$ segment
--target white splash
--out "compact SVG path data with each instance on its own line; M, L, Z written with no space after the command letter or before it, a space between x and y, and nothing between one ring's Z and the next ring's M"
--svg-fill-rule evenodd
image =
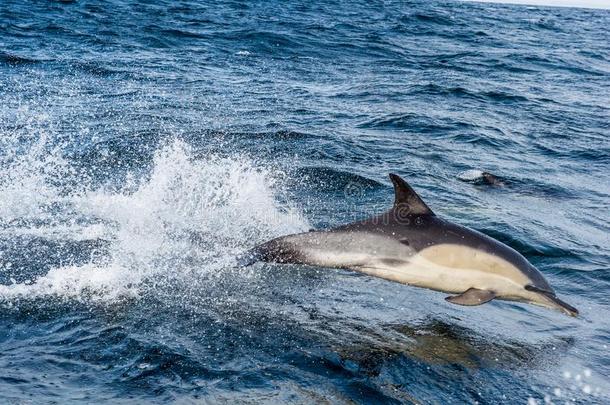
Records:
M480 170L475 169L471 169L462 172L457 175L458 179L465 181L474 181L482 179L484 172Z
M59 153L48 146L49 142L47 130L41 128L48 127L48 117L43 114L33 114L25 107L18 111L15 121L21 124L27 129L31 128L30 139L24 139L23 133L0 133L0 170L0 223L9 223L16 220L28 220L33 219L42 220L49 219L48 207L50 203L61 201L57 188L50 185L57 180L71 175L70 169L65 160L61 158ZM19 150L26 148L27 153L23 153Z
M156 278L178 277L192 277L194 273L213 272L222 277L223 270L233 266L237 255L257 242L278 235L307 229L307 224L298 211L278 201L276 175L272 170L259 166L245 156L222 157L210 155L195 159L192 150L185 142L177 140L160 148L154 159L152 173L145 179L128 181L120 191L97 189L63 195L51 185L43 174L63 165L45 161L40 163L45 170L18 169L24 176L5 179L1 185L6 192L0 198L0 221L7 223L19 218L40 217L48 206L60 201L63 211L58 215L86 218L82 226L67 218L58 225L9 228L2 231L56 238L70 234L70 240L102 239L109 243L108 252L101 257L79 266L69 265L51 269L47 274L29 282L0 285L0 301L5 303L20 298L33 299L49 296L81 300L110 302L122 297L138 297L143 286L153 284Z

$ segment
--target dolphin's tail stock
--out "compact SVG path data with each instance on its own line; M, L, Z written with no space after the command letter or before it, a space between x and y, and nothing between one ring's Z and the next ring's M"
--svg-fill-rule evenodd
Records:
M260 251L257 246L240 255L236 259L237 267L248 267L261 260L261 256Z
M286 264L313 264L298 249L297 244L300 238L310 234L296 234L276 238L256 246L237 258L238 267L246 267L258 262L272 262ZM293 241L288 241L290 239Z

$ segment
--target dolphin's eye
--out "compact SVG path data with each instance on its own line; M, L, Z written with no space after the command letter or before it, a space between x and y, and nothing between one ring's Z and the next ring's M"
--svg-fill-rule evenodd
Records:
M409 246L410 244L408 240L409 239L403 238L399 239L399 241L402 245L403 244Z

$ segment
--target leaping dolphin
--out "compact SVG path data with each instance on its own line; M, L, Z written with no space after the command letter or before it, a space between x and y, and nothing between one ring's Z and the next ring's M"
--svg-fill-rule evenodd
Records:
M395 189L395 203L389 211L365 220L325 230L290 235L273 239L254 248L245 257L247 266L258 261L297 264L347 269L405 284L453 294L445 299L454 304L471 306L480 305L495 299L524 302L558 310L572 316L579 314L577 309L559 299L543 275L518 252L493 238L471 229L450 222L436 216L413 189L399 175L389 174Z

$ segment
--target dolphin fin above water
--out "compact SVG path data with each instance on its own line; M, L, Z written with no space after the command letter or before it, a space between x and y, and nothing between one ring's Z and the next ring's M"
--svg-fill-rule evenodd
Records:
M404 284L458 295L447 297L448 302L461 305L480 305L495 299L524 302L558 310L575 317L578 313L576 308L558 299L543 275L518 252L504 244L482 233L437 217L411 186L398 175L390 174L390 178L394 186L395 196L393 207L389 211L364 220L325 230L312 231L280 237L258 245L239 260L240 265L247 266L259 261L346 269Z
M410 185L400 177L394 174L388 174L394 186L395 198L393 210L404 208L411 214L428 215L434 216L435 215L432 211Z

